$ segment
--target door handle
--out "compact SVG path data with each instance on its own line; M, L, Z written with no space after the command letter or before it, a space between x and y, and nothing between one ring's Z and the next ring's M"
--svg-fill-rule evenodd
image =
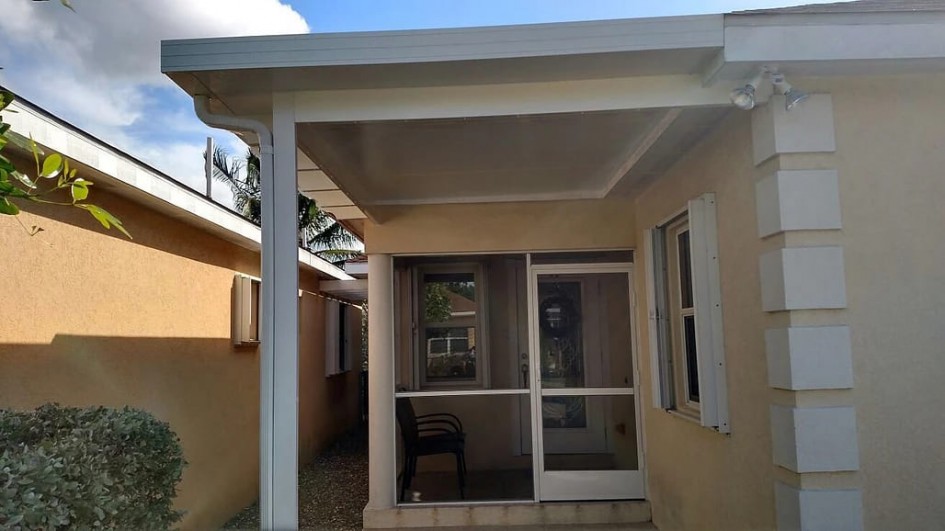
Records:
M521 358L523 361L521 365L521 370L523 377L523 388L529 388L528 377L529 372L528 361L528 357L526 353L522 353Z

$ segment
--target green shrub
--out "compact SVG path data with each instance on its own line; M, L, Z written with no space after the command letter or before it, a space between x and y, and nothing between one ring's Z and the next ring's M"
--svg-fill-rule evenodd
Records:
M167 529L181 518L183 514L173 509L173 502L185 463L178 438L166 423L143 411L130 408L114 409L101 407L71 408L51 404L26 413L0 409L0 528L44 529L71 528Z

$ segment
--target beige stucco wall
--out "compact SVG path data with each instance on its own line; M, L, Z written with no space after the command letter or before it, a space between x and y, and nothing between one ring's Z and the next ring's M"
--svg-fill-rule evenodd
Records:
M480 252L628 248L634 241L634 220L632 210L626 200L575 200L542 202L434 205L376 208L381 223L365 223L367 253L419 253Z
M654 523L661 529L771 529L775 528L774 481L802 481L772 463L769 409L772 403L796 403L802 406L845 404L856 406L861 470L851 474L822 474L802 479L809 488L862 488L866 529L930 529L945 520L940 483L945 474L945 424L937 405L945 399L943 362L945 289L945 239L941 235L945 197L945 120L941 111L945 76L905 76L896 78L795 80L807 90L832 93L835 114L837 153L817 155L787 155L756 168L752 160L750 113L732 112L706 138L636 199L555 203L389 207L380 225L367 223L367 245L370 252L400 253L474 252L621 247L638 247L644 231L683 209L688 200L710 191L716 193L721 281L731 434L722 435L652 407L644 268L647 260L637 248L637 340L648 484ZM789 393L768 388L764 329L792 325L847 324L853 335L854 390ZM762 311L758 257L778 247L841 245L845 254L847 309L772 315ZM775 169L837 168L839 177L843 227L841 231L799 231L762 240L758 235L755 196L756 179Z
M757 256L778 246L842 245L845 256L847 310L799 313L793 318L798 325L849 324L852 336L855 384L852 392L800 392L795 399L800 405L848 404L856 407L861 470L847 477L824 475L816 485L862 488L865 529L932 529L945 519L940 485L945 469L941 443L945 438L940 412L933 406L945 400L942 352L945 336L941 323L945 301L945 242L941 235L945 189L945 122L942 118L940 96L945 90L945 76L904 76L895 78L798 80L799 85L814 92L829 92L833 97L837 145L836 154L781 156L780 168L836 168L839 176L843 229L837 234L802 232L762 241L757 236L754 192L756 178L777 168L767 164L755 169L746 148L751 146L749 113L736 113L636 201L637 227L643 230L683 207L686 199L712 190L717 196L724 330L732 436L724 437L651 408L647 329L641 326L641 364L649 485L655 523L662 529L762 529L774 527L773 482L775 473L789 481L790 474L772 467L768 406L792 400L788 394L767 389L763 329L789 322L761 312ZM638 308L639 323L647 322L644 307ZM643 293L643 276L637 276L637 290Z
M259 356L256 348L233 349L230 342L231 288L235 271L258 276L259 255L95 187L94 200L122 219L135 238L131 243L114 231L105 233L89 215L76 209L37 207L20 216L25 225L39 224L45 231L30 238L13 217L0 216L0 259L4 272L4 312L0 329L0 407L25 409L53 401L66 405L133 406L147 410L169 423L182 440L186 466L176 506L186 511L183 529L206 529L220 525L256 498L258 479ZM357 418L357 371L324 379L323 301L307 294L301 301L300 380L300 434L302 459L310 458ZM311 273L302 272L302 288L316 292L318 280Z
M646 300L641 295L637 309L642 387L639 394L643 401L649 490L654 522L661 530L770 529L774 527L773 472L768 409L770 404L767 382L758 263L761 241L757 236L749 113L732 113L714 132L636 200L638 237L642 239L642 229L653 227L686 207L687 201L707 192L716 193L720 273L731 432L726 436L702 427L694 422L652 407L652 394ZM646 293L643 259L638 262L637 293Z
M865 521L867 530L939 528L945 520L942 481L945 476L945 425L940 405L945 403L945 326L945 184L945 109L941 99L945 91L945 76L905 76L896 78L847 80L804 80L804 87L833 94L838 151L833 160L839 176L848 307L846 315L852 334L854 377L853 394L857 417Z

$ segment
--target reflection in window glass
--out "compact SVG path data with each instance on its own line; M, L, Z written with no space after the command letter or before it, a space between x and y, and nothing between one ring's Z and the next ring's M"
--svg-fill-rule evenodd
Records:
M463 328L456 328L427 328L425 340L426 350L426 377L428 381L441 380L466 379L476 379L476 350L475 327Z
M584 397L543 397L542 402L542 408L543 428L548 429L558 428L563 429L584 428L587 426L586 409L586 402Z
M423 273L423 343L421 349L424 356L425 380L431 382L475 381L477 377L477 308L475 274L471 272Z
M680 280L679 279L681 304L681 308L692 308L693 306L691 265L689 237L689 230L680 232L677 236L679 268Z
M454 274L425 274L423 279L424 283L424 318L429 323L447 323L458 318L467 317L475 317L476 311L475 282L473 273L456 273Z
M699 402L698 364L694 315L683 316L685 340L687 377L687 386L688 400L692 402Z
M583 331L583 323L581 314L582 300L582 287L579 281L550 280L540 281L538 286L539 306L539 341L542 387L583 387L585 379Z

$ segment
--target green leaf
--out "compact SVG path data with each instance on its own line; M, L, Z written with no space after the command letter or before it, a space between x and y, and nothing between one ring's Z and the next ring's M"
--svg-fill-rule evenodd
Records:
M13 102L15 98L12 92L5 90L0 90L0 110L4 110L9 104Z
M32 147L36 143L31 143L30 139L16 132L11 130L6 133L5 137L14 145L24 150L28 151L32 151ZM39 150L39 154L43 155L42 150Z
M29 149L33 155L34 159L37 169L38 169L40 164L39 160L41 155L44 155L36 143L30 134L29 141Z
M42 165L42 170L39 176L46 178L52 178L57 176L61 170L63 165L63 161L62 156L57 153L53 153L45 159Z
M120 220L102 208L91 204L77 204L75 206L86 210L107 229L114 227L130 239L133 239L124 227Z
M14 204L9 201L6 197L0 197L0 214L9 215L17 215L20 211L18 207Z
M36 185L29 176L17 171L11 172L11 174L15 178L25 186L31 189L35 189Z
M74 202L86 200L89 194L88 186L91 186L93 183L84 179L80 178L72 182L71 190L71 194Z
M29 198L29 193L17 187L16 187L14 183L8 180L0 180L0 194L8 196L24 198ZM18 172L10 172L16 179L22 182L23 179L29 179L28 177Z

